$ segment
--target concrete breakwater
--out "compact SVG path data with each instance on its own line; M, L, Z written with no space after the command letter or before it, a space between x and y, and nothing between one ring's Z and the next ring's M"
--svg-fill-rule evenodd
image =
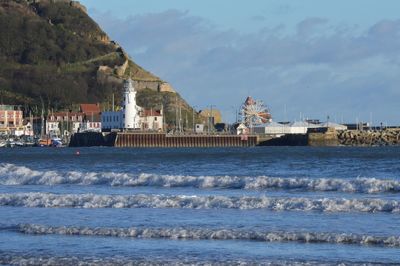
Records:
M389 146L400 145L400 129L388 129L380 131L363 131L355 130L337 131L331 128L321 132L310 132L306 134L289 134L278 137L268 136L260 136L252 135L248 136L232 135L170 135L161 133L129 132L97 133L91 132L74 134L71 138L69 147L111 146L112 147L130 147L134 148L143 147L157 147L161 148L176 147L241 147L264 146L368 146Z
M309 132L306 134L290 134L268 140L259 144L263 146L314 146L318 147L329 146L391 146L400 145L400 129L390 129L370 131L351 130L337 131L331 128L318 132Z
M346 146L389 146L400 145L400 129L384 129L386 130L374 131L364 131L354 130L338 131L337 136L338 144Z

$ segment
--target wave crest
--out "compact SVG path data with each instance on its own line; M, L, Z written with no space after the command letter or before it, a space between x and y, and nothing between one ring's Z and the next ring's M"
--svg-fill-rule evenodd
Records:
M309 211L332 212L368 212L372 213L377 212L400 213L400 202L392 200L372 199L336 199L324 198L320 199L304 198L296 198L252 197L247 196L241 197L213 196L189 196L179 195L175 196L153 195L140 194L134 195L107 195L85 194L63 194L39 193L30 193L0 194L0 206L29 207L56 208L54 207L75 208L176 208L199 209L266 209L274 211Z
M208 266L212 265L219 266L251 266L255 265L274 266L337 266L338 262L310 261L280 260L270 260L256 259L252 260L248 259L241 259L233 260L228 258L224 258L223 261L217 259L211 260L202 260L191 257L187 258L171 259L164 259L156 258L150 259L121 257L111 257L107 258L95 257L81 257L75 256L61 257L37 255L29 255L11 254L7 253L3 254L0 251L0 265L22 265L71 266L94 266L101 265L124 266L128 265L133 266L162 266L166 265L189 266ZM398 265L395 263L343 262L339 265L358 266L375 266L380 265L384 266L391 265Z
M400 181L388 179L366 178L345 179L331 178L320 178L316 179L308 178L284 178L263 176L253 177L221 176L202 176L164 175L148 174L144 173L137 175L126 173L104 172L87 172L71 171L67 172L51 171L36 171L23 166L18 166L11 164L0 164L0 185L58 185L65 184L88 185L132 186L181 187L210 188L247 189L252 190L275 189L281 189L290 190L297 189L309 191L332 191L352 193L382 193L387 192L400 193Z
M91 236L123 237L160 239L164 238L168 239L213 240L237 240L271 242L289 242L312 243L346 244L367 245L374 245L396 247L400 247L400 236L392 236L386 237L340 233L308 232L263 231L228 229L178 228L139 228L135 227L127 228L102 228L98 227L94 228L84 227L55 227L31 224L25 224L18 227L19 232L27 234L51 234L68 235Z

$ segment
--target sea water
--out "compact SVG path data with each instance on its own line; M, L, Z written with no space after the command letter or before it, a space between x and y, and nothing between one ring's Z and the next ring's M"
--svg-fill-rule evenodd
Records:
M347 147L325 148L299 147L255 147L257 148L164 149L80 148L77 156L77 149L38 148L0 149L0 264L40 264L57 265L100 264L119 265L132 264L151 265L155 264L242 265L251 264L280 265L351 265L400 264L400 147L352 148Z

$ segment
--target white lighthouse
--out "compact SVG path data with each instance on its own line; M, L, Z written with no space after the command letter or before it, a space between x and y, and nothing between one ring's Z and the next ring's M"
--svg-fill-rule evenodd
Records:
M102 127L102 131L108 132L114 130L133 130L162 131L164 127L163 124L163 110L152 109L145 109L141 107L136 104L136 94L137 92L133 86L133 81L130 79L124 81L123 86L123 95L122 104L123 108L117 111L103 111L101 114Z
M133 80L129 79L124 82L124 100L123 117L122 121L124 121L123 128L126 129L139 129L140 127L140 118L139 113L141 109L136 103L136 91L134 87L133 86L132 81Z

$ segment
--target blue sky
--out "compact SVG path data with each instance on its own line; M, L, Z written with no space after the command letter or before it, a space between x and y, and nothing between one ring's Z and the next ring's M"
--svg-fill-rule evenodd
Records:
M221 0L216 1L160 0L135 1L117 0L82 0L83 4L88 8L89 13L114 40L121 44L136 62L170 83L190 104L201 110L212 104L221 110L226 120L233 121L235 112L248 94L264 101L270 109L275 120L298 120L302 117L325 120L328 115L338 122L372 121L378 123L400 124L400 14L400 0L375 1L371 0L339 0L335 1L315 0L261 0L243 1Z

